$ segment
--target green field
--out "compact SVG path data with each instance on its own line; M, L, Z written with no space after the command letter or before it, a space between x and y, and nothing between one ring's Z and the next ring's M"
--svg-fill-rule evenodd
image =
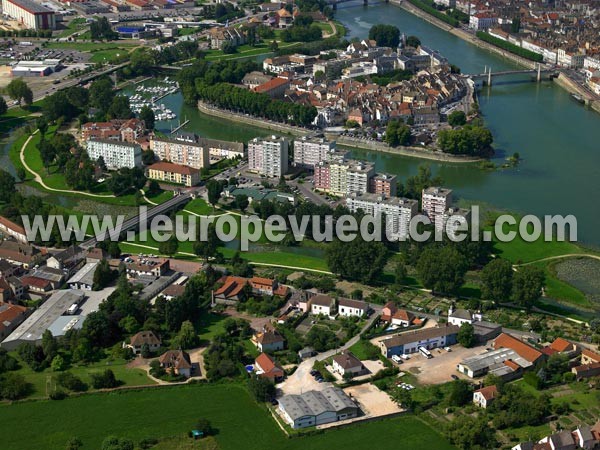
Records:
M155 382L149 378L143 370L139 369L131 369L126 367L127 362L123 360L119 360L111 361L105 360L100 362L87 365L75 366L68 369L68 371L79 377L90 386L90 373L100 372L106 369L111 369L118 380L122 381L124 386L138 386L155 384ZM21 363L21 369L15 372L24 376L28 382L32 384L33 389L31 393L31 397L46 397L56 389L56 383L54 377L58 374L49 369L39 372L34 371L28 367L25 363Z
M254 402L242 386L231 384L191 385L89 395L58 401L39 401L0 406L0 420L4 428L2 450L63 449L67 440L76 435L84 442L84 449L98 449L103 439L110 434L125 437L138 441L146 437L163 438L174 438L190 431L198 418L206 417L217 430L216 441L222 450L251 450L278 449L285 450L347 448L376 448L380 450L403 448L414 450L427 449L444 450L454 448L431 428L412 415L329 431L315 436L287 439L268 413Z

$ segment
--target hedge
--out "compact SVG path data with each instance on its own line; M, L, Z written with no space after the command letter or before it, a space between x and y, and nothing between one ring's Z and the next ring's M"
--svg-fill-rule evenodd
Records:
M508 51L517 55L536 62L543 62L543 55L541 55L532 51L525 49L514 44L496 37L492 36L488 33L481 31L477 31L476 35L479 39Z

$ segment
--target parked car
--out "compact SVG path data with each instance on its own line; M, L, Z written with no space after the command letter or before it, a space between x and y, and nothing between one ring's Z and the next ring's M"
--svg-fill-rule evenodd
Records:
M454 380L458 380L459 378L459 377L453 374L452 373L451 378Z

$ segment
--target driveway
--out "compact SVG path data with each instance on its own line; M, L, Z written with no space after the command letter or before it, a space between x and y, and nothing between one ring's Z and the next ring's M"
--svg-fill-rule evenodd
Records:
M299 364L295 372L276 387L284 394L298 394L313 389L318 391L331 386L331 383L324 382L320 383L316 382L310 374L315 362L324 360L342 351L347 349L359 341L360 337L360 332L341 347L324 352L305 360ZM379 316L374 312L362 328L361 333L370 326Z

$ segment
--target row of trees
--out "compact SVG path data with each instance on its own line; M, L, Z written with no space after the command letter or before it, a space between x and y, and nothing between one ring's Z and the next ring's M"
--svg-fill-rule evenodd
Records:
M482 296L497 303L512 301L529 309L533 306L533 304L542 294L543 287L545 282L545 275L542 269L532 265L520 267L515 273L510 262L501 258L496 258L488 263L481 272L482 286Z
M294 125L309 126L317 115L317 111L315 107L296 103L290 103L272 99L268 95L253 92L239 87L224 83L220 83L213 85L209 85L204 82L199 82L196 85L198 95L200 99L221 108L249 114L253 116L261 117L278 122L282 122Z

